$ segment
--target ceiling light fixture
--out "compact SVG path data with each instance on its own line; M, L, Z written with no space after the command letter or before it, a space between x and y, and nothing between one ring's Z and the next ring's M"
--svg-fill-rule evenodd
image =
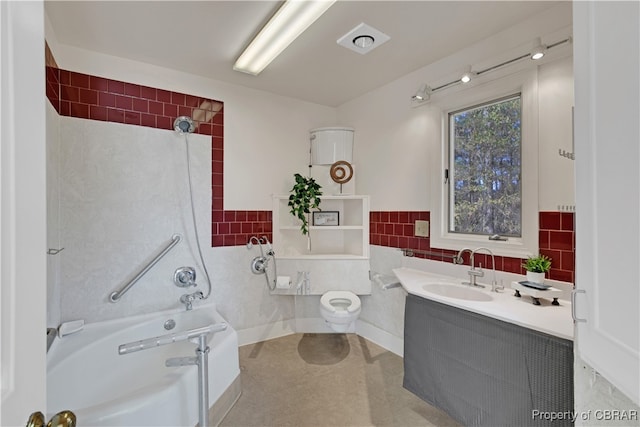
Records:
M338 39L337 43L341 46L363 55L368 53L390 40L390 37L386 34L375 28L365 23L361 23Z
M253 75L257 75L261 72L285 49L329 8L336 0L312 0L305 1L287 0L251 42L234 64L232 69Z
M375 41L374 37L373 37L369 35L359 35L353 39L353 44L359 48L364 49L368 48L373 45Z
M460 80L462 83L466 83L470 82L475 73L471 71L471 66L468 66L467 69L462 75L460 79Z
M541 43L541 39L540 38L536 38L534 42L534 46L531 52L530 57L532 60L536 60L540 59L545 55L547 48L546 46Z

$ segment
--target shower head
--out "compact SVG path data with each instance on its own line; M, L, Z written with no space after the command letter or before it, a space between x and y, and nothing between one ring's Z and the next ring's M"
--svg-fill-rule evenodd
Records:
M195 130L195 123L190 117L186 116L180 116L175 119L174 124L174 130L180 133L193 133Z

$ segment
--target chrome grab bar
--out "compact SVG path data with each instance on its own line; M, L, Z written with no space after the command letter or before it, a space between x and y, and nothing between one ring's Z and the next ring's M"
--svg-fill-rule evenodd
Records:
M171 239L171 240L163 250L152 260L132 279L121 289L110 294L109 299L111 302L115 303L143 276L167 253L178 243L179 243L182 238L179 234L174 234Z
M210 324L212 325L192 329L182 332L178 332L155 337L123 344L118 347L118 353L122 355L170 344L193 339L212 333L223 331L227 329L227 324L223 322Z

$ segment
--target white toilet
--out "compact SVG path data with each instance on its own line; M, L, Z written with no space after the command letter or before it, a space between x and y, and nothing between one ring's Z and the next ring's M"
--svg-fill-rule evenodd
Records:
M361 302L358 296L349 291L328 291L322 295L320 302L320 311L322 316L331 328L337 332L347 332L358 317L361 311Z

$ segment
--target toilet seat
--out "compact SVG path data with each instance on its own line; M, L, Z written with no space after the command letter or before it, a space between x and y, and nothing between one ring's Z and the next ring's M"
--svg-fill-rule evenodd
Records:
M321 300L321 305L323 308L331 313L336 314L339 310L331 303L334 301L341 300L351 302L346 308L346 312L351 314L361 309L361 302L358 296L349 291L329 291L322 295Z

